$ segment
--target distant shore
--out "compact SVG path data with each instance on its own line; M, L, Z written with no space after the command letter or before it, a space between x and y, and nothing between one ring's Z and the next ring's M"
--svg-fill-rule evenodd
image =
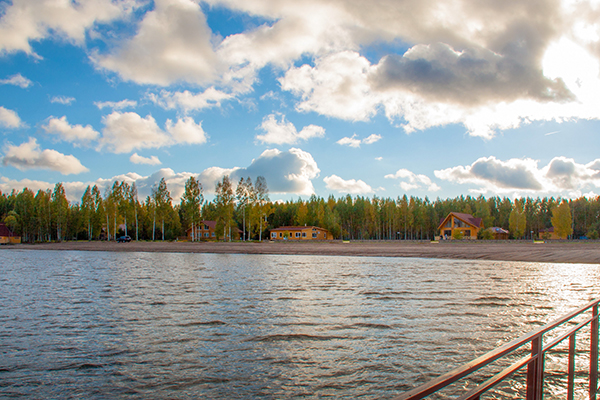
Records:
M25 244L2 246L1 250L65 250L90 251L135 252L213 253L218 254L253 254L343 256L417 257L424 258L517 261L559 263L577 263L600 264L600 241L563 241L540 243L535 243L528 241L442 241L438 243L432 243L428 241L373 241L283 242L192 242L136 242L124 243L91 241L74 242Z

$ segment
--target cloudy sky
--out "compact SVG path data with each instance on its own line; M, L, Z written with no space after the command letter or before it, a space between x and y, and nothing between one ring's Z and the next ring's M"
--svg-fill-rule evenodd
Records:
M446 198L459 195L544 196L575 197L600 193L600 0L513 0L369 0L0 0L0 190L45 189L63 181L70 200L78 200L88 183L105 187L115 180L136 181L142 197L164 176L176 200L189 176L199 176L210 199L216 181L226 174L234 178L266 176L272 200L347 194L386 197L408 195Z

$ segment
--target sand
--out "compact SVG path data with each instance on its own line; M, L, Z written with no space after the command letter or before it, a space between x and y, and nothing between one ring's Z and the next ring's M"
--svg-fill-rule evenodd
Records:
M283 242L195 242L137 242L123 243L91 241L9 245L0 247L0 249L29 250L67 250L90 251L139 252L213 253L220 254L262 254L287 255L352 256L414 257L427 258L514 261L561 263L579 263L600 264L600 241L551 241L544 243L535 243L527 241L443 241L436 243L425 241L371 241Z

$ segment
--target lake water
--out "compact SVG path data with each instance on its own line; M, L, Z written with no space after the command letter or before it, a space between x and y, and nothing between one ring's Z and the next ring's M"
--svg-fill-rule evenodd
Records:
M320 398L390 398L581 306L599 296L600 266L593 265L348 257L79 252L1 250L0 277L0 398L175 398L241 399Z

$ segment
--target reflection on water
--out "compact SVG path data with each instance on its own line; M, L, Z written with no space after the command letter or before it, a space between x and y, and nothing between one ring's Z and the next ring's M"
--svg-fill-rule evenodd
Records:
M331 397L390 398L594 299L600 278L599 265L580 265L384 258L128 253L25 251L4 250L0 281L0 397L61 398L170 398L200 397L217 399L256 398L314 398ZM550 389L546 398L561 397L560 388Z

